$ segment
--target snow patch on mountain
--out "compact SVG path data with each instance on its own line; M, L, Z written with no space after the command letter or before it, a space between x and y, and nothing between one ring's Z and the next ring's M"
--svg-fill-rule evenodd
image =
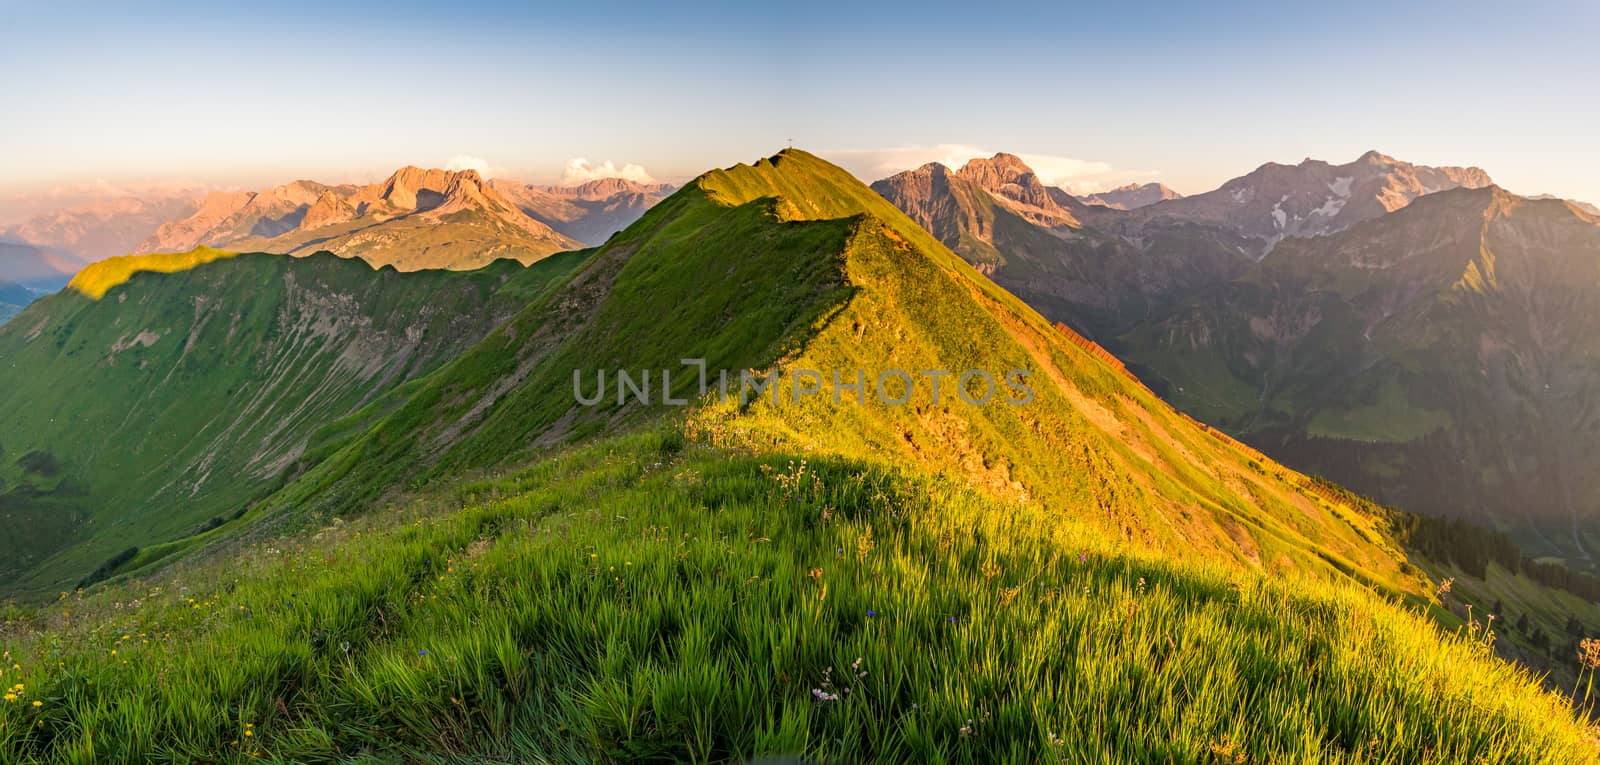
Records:
M1318 215L1330 219L1338 215L1344 207L1347 201L1348 197L1342 198L1333 196L1329 196L1321 206L1312 211L1311 215Z

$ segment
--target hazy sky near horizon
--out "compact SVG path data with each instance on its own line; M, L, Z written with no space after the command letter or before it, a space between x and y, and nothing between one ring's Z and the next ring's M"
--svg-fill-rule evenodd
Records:
M689 7L455 2L101 3L0 0L0 98L0 200L96 183L256 186L305 177L334 182L377 180L402 164L479 166L498 176L545 183L615 171L679 182L708 169L768 155L788 143L831 157L869 179L933 159L951 162L1000 150L1023 154L1048 180L1083 190L1158 179L1186 193L1205 191L1266 161L1295 162L1309 156L1343 163L1372 148L1420 164L1478 164L1512 191L1599 201L1600 4L1579 0L1518 4L1468 2L1386 3L1104 3L984 8L971 3L704 3Z

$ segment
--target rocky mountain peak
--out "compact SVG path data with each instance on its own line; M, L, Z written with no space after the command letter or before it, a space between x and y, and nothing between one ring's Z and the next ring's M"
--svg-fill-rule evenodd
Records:
M358 197L362 201L376 202L381 201L401 210L429 209L438 206L453 185L459 189L463 183L481 188L483 182L476 170L449 171L440 169L424 169L413 166L405 166L395 172L384 182L364 190Z
M1355 161L1360 164L1373 165L1389 165L1404 164L1390 156L1386 155L1376 150L1368 150Z
M1001 152L988 159L977 158L967 162L954 176L974 184L991 194L1021 206L1020 212L1029 218L1077 227L1078 222L1068 207L1077 204L1064 190L1046 187L1031 168L1017 156Z
M307 229L349 221L356 217L355 209L331 189L326 189L307 210L301 221L300 228Z
M578 198L587 199L598 199L612 196L619 193L627 193L637 191L641 185L621 178L599 178L570 187L571 193Z
M989 190L995 190L1008 185L1027 186L1040 184L1032 168L1015 155L1001 152L988 159L976 158L969 161L957 172L959 176L973 181Z
M1344 229L1404 207L1419 197L1459 187L1482 188L1493 182L1480 168L1418 166L1373 150L1346 164L1338 165L1310 158L1294 166L1268 162L1246 175L1228 181L1216 190L1140 210L1139 220L1198 221L1223 225L1259 242L1254 254L1259 257L1284 238L1318 236Z

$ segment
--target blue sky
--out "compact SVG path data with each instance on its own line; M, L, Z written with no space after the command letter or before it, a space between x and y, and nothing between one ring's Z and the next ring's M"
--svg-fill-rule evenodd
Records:
M329 181L376 179L402 164L440 165L463 155L505 177L557 182L574 159L637 165L656 179L680 181L708 168L764 156L793 141L870 176L902 164L1002 150L1025 154L1057 182L1085 187L1158 179L1193 194L1269 161L1350 160L1369 148L1423 164L1478 164L1511 190L1600 201L1600 152L1594 144L1600 105L1600 4L1573 0L1539 3L1414 3L1399 11L1378 3L1099 3L985 8L978 4L730 3L678 8L591 2L546 8L518 2L252 3L0 2L0 94L6 106L0 136L0 197L104 179L117 185L177 181L249 186L306 177Z

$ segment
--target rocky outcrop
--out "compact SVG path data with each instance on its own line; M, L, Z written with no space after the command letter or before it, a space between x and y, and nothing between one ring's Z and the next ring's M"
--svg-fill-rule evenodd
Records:
M331 190L326 190L306 212L300 224L300 228L315 228L347 222L357 217L354 207Z
M211 192L204 197L197 210L187 217L161 224L154 233L135 248L139 252L173 252L186 251L203 244L208 244L224 226L224 222L233 219L256 195L252 192Z

